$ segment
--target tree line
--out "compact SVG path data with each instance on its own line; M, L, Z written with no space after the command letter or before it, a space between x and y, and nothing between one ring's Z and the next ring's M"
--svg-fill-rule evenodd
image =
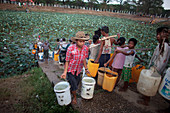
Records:
M163 1L164 0L15 0L18 2L26 2L33 1L35 3L55 4L66 5L81 7L87 7L93 9L91 8L102 9L110 9L112 11L129 11L139 13L141 13L146 15L150 14L154 15L158 14L159 15L163 14L164 15L167 11L162 7ZM111 4L115 1L120 4ZM8 1L10 0L5 0Z

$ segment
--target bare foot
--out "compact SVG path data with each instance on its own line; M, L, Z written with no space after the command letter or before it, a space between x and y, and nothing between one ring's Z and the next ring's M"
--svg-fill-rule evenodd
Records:
M73 97L72 104L77 104L77 101L75 97L74 99Z
M137 103L143 105L148 106L148 102L147 102L143 100L137 100Z

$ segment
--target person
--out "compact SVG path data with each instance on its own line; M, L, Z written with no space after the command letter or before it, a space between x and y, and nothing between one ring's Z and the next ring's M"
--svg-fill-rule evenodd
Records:
M45 41L45 43L43 43L42 48L43 46L44 54L45 63L48 64L48 59L49 53L49 49L51 49L50 45L49 45L48 41Z
M104 64L105 67L111 62L114 57L114 59L112 65L112 71L113 71L118 73L118 77L115 85L116 87L118 82L119 82L123 67L125 59L125 55L121 53L116 53L116 51L121 50L122 51L126 49L128 49L128 47L125 47L125 43L126 39L124 37L120 37L117 41L119 46L117 47L116 48L116 49L113 54L111 58L107 61L108 62Z
M113 43L117 45L117 42L115 38L111 38L106 40L101 41L100 46L99 52L97 57L95 61L95 63L99 63L99 67L104 67L104 63L105 63L110 59L111 47ZM101 33L104 37L108 37L109 35L109 27L105 26L104 25L101 29Z
M98 35L94 35L93 38L93 44L90 45L89 50L90 52L89 59L94 59L95 61L98 55L98 52L100 48L99 36Z
M55 50L59 50L60 42L59 38L57 38L56 43Z
M119 91L126 91L128 88L129 81L131 77L131 71L133 62L135 57L136 57L142 62L144 61L138 57L135 50L134 49L137 43L137 40L135 38L131 38L128 42L128 45L129 49L133 49L131 50L126 51L116 50L116 53L121 53L125 55L126 55L125 60L125 62L123 68L121 77L124 81L124 83L123 87L120 88Z
M72 103L75 104L77 103L76 96L76 91L78 88L78 87L80 80L81 76L80 78L80 73L83 67L83 64L87 73L88 72L89 74L88 68L87 70L86 59L88 56L88 48L89 47L85 46L85 41L89 39L90 38L84 35L86 34L82 31L80 31L76 33L76 37L72 37L72 41L76 42L76 44L71 45L68 49L66 55L66 59L65 68L63 74L62 73L61 78L67 79L71 86L71 93L73 94L73 98Z
M57 55L59 52L59 61L60 65L66 64L65 63L66 53L68 45L66 42L66 39L64 38L63 38L61 43L60 41L59 51L58 49Z
M149 64L149 68L153 63L153 67L155 67L159 74L160 72L160 75L163 75L164 70L165 70L169 60L170 54L170 47L168 38L169 36L169 31L168 33L169 28L167 27L161 27L157 28L157 32L156 30L157 34L156 36L157 38L158 44L155 50L154 51L154 52ZM144 96L144 95L140 98L143 100L138 100L137 103L140 104L148 106L150 101L150 97L148 96Z

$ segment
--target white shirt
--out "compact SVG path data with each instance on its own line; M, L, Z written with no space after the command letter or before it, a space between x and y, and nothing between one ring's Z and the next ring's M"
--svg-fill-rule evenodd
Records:
M67 47L67 43L65 41L60 43L60 47L59 47L61 51L66 51L66 49L63 49Z
M155 50L152 57L149 65L151 65L152 61L154 64L154 65L158 71L158 72L162 73L164 71L169 60L170 54L170 45L169 47L168 43L164 43L164 50L163 55L160 55L159 46L160 45L159 43Z
M136 53L136 51L134 49L134 54L132 55L128 55L125 57L125 61L124 66L126 67L130 67L131 68L133 64ZM127 51L127 53L130 53L132 51Z

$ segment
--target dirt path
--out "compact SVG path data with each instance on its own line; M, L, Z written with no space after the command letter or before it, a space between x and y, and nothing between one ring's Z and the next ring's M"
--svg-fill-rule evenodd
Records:
M119 92L118 89L122 84L123 83L119 83L119 85L114 91L110 92L103 90L101 86L98 86L96 83L93 99L88 100L81 98L81 84L80 82L79 88L77 92L78 100L78 104L73 106L74 108L82 113L106 113L110 112L121 113L159 113L159 110L168 108L169 104L158 94L156 96L152 97L150 102L149 106L145 106L137 104L137 100L139 100L141 95L141 94L137 92L136 85L137 84L131 84L130 88L126 91L128 92ZM48 65L43 62L39 62L39 64L43 71L47 76L51 82L51 83L55 84L62 80L58 77L62 74L63 70L63 66L59 66L59 63L54 63L54 61L49 61ZM163 113L165 112L160 112Z
M149 22L150 20L150 18L146 17L139 16L135 15L126 14L122 13L117 13L105 11L96 11L80 9L75 9L65 8L55 7L41 6L37 6L31 7L33 6L27 6L27 7L30 11L47 12L57 12L61 13L78 14L86 14L91 15L108 16L120 18L124 18L128 19L141 21L145 22ZM25 11L26 7L19 7L18 5L10 4L0 4L0 10L8 10L21 11ZM169 20L165 18L155 18L155 23L160 22L165 25L166 25L170 26L170 20ZM166 22L163 22L164 21Z

